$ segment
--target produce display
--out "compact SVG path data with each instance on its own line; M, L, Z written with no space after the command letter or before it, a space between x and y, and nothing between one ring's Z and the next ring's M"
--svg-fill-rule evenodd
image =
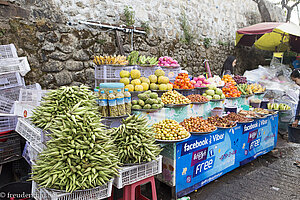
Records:
M138 65L143 66L154 66L158 64L158 62L157 57L153 57L147 56L147 57L143 55L144 56L140 55L142 56L139 56L138 61Z
M217 116L212 116L214 117L210 117L207 119L209 123L219 128L219 127L222 128L231 128L235 126L236 126L236 122L231 121L225 118Z
M130 92L135 91L147 91L149 88L150 83L149 79L145 78L146 77L141 77L141 72L138 70L131 70L131 72L124 70L123 69L120 73L120 83L123 83L125 86ZM130 78L131 76L131 80L130 82Z
M165 76L165 72L161 69L157 69L154 75L150 75L148 78L150 81L150 89L153 90L160 90L162 91L171 90L173 89L173 85L170 83L169 78Z
M238 87L237 86L232 84L233 83L226 83L224 87L223 86L222 90L225 95L225 97L229 98L233 98L240 97L242 92L238 90Z
M256 118L257 116L255 112L254 111L250 111L243 110L239 111L239 114L245 117L250 118Z
M156 133L155 138L158 140L179 140L187 138L190 136L190 133L182 126L177 122L174 120L166 119L156 123L152 126L154 129L155 135Z
M130 103L132 103L132 109L152 109L156 110L161 108L165 105L162 102L161 98L158 98L158 94L154 92L148 91L145 92L138 95L139 100L134 100Z
M235 75L233 78L236 83L239 84L247 84L247 78L243 76Z
M187 98L190 99L192 103L202 103L209 102L209 99L205 96L204 96L197 94L191 94L193 95L188 95Z
M179 73L174 82L173 87L175 89L194 89L195 87L192 82L188 76L188 74L186 73Z
M236 85L237 84L231 75L224 75L222 79L222 81L226 82L224 83L227 84L225 83L230 83L234 85Z
M253 91L251 92L254 93L261 93L265 92L266 88L265 88L261 85L256 83L254 84L250 84L249 86L249 90Z
M97 113L97 107L94 95L85 86L77 87L64 87L47 93L40 105L35 110L31 119L36 126L44 129L50 131L51 140L47 142L47 146L38 157L35 164L32 168L32 180L38 183L40 187L63 190L67 192L86 189L94 188L106 183L118 174L118 169L119 161L117 148L111 139L109 132L101 122L101 117Z
M137 51L132 51L128 56L127 61L128 59L128 64L131 65L137 65L138 63L139 56L139 52Z
M194 87L199 88L203 87L207 87L212 83L207 80L206 79L203 75L199 75L201 76L196 77L195 76L191 82L194 86Z
M247 84L238 84L237 86L238 90L243 94L241 95L252 95L253 93L251 89L251 86Z
M259 108L254 108L254 112L258 114L264 115L268 115L269 113L269 111L265 109Z
M242 115L234 113L229 113L228 115L223 118L230 120L228 121L238 122L245 123L253 121L253 120Z
M161 149L159 145L155 143L153 128L149 126L148 122L146 118L134 115L130 115L127 119L123 119L122 124L118 128L114 128L112 135L114 142L118 148L118 154L121 164L129 164L145 162L149 162L157 158L161 151Z
M220 100L225 99L225 95L223 93L222 89L217 88L216 85L212 84L210 86L209 84L208 91L207 89L203 95L204 96L205 96L210 100Z
M291 108L290 106L282 103L281 104L275 103L268 103L267 106L268 109L271 110L290 110Z
M162 103L167 104L187 104L191 103L191 100L181 94L176 91L172 90L174 91L169 91L164 93L161 97Z
M208 77L207 82L210 82L208 83L213 84L217 86L218 87L223 87L225 84L224 80L223 82L222 79L217 75L214 76L209 78Z
M257 99L252 99L251 98L250 103L254 103L259 104L261 103L261 100L256 98Z
M170 57L166 56L162 57L160 57L158 62L158 66L171 67L178 67L180 66L177 61Z
M94 56L94 63L97 65L128 65L128 62L126 56L122 56L118 55L119 56Z
M206 120L201 117L191 117L188 119L184 119L184 121L179 123L186 129L186 130L190 132L205 133L211 132L216 130L216 128L215 126L211 124Z

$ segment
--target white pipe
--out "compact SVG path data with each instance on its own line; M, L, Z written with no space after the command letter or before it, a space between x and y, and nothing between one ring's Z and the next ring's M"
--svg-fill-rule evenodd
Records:
M100 24L91 22L82 21L78 21L79 23L87 25L96 26L103 28L112 29L116 29L121 31L130 32L132 31L137 33L146 34L146 32L145 31L141 31L134 29L123 28L115 26L107 25Z

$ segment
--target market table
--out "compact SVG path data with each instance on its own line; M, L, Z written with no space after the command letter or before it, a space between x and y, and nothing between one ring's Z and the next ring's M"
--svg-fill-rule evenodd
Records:
M173 143L163 143L161 144L164 149L161 154L163 157L163 170L162 174L158 175L158 179L172 187L174 197L181 197L194 191L230 171L255 159L259 156L265 154L270 151L276 146L278 129L278 114L274 114L262 119L257 119L250 123L240 124L233 128L227 129L219 129L212 133L204 135L193 135L189 138L181 142ZM180 122L184 119L193 116L202 116L206 118L210 115L210 110L215 107L223 107L225 102L210 102L206 104L196 105L192 104L188 106L179 108L165 108L155 113L146 113L142 112L149 120L151 124L166 119L172 119ZM247 104L247 98L240 98L232 100L226 101L226 103L235 104L240 108L243 104Z

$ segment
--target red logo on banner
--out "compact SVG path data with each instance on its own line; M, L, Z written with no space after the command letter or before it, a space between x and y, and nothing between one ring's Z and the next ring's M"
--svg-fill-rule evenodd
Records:
M24 110L24 111L23 115L25 119L27 116L27 110Z

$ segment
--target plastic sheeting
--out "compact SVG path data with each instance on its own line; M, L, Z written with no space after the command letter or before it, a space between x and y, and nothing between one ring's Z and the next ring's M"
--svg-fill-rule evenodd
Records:
M254 83L258 83L266 87L267 93L266 91L265 98L274 99L275 102L280 103L285 103L292 107L292 116L295 116L295 109L298 103L299 97L299 91L300 87L293 82L290 78L290 73L291 75L292 70L289 66L281 64L280 60L274 57L271 62L270 66L259 66L258 69L253 70L244 72L244 75L249 81Z

